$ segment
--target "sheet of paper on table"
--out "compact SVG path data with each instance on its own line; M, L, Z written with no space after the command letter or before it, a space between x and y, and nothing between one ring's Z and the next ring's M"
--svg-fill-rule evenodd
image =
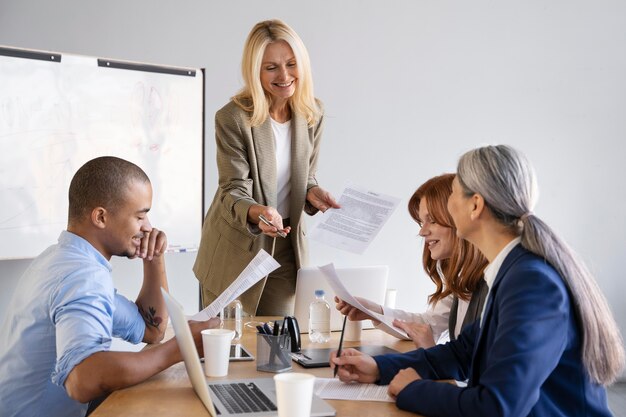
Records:
M394 402L387 392L389 386L372 384L352 383L346 383L342 382L338 379L332 378L322 378L316 377L314 390L316 395L323 399L344 400L372 401L387 402Z

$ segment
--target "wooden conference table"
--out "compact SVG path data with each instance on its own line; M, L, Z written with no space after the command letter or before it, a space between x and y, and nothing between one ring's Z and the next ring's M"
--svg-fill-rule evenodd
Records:
M188 378L183 361L139 384L113 393L90 415L94 417L112 417L135 416L157 417L164 416L210 416L195 393ZM356 416L365 417L396 416L417 416L414 414L399 410L394 403L358 401L325 400L336 409L338 417ZM361 345L384 345L402 352L413 350L413 342L399 340L379 330L369 329L362 331L361 342L344 342L345 347ZM247 361L243 362L230 362L228 376L214 379L230 379L272 377L273 373L260 372L256 371L256 361ZM256 331L245 325L241 342L256 358ZM320 368L306 369L292 361L292 372L305 372L321 377L333 377L330 368ZM333 332L330 342L323 344L309 344L307 333L302 335L302 347L338 347L340 332ZM268 321L273 318L255 317L259 321ZM173 336L171 327L166 334L166 339Z

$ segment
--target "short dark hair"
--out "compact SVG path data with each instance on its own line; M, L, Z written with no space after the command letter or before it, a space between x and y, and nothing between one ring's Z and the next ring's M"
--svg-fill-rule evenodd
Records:
M75 220L80 218L95 207L103 207L114 212L121 205L125 198L128 189L127 185L132 181L136 180L149 183L149 178L141 168L134 164L123 159L111 156L104 156L90 160L78 169L71 181L69 189L69 220Z

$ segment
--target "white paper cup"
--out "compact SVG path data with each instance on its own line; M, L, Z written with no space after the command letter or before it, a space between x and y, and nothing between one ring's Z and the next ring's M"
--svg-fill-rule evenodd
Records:
M352 321L348 319L346 325L344 335L344 341L360 341L361 339L362 321Z
M217 377L226 376L228 372L229 359L230 353L230 344L235 334L235 330L223 329L206 329L201 331L203 343L204 357L204 367L205 375L211 377Z
M387 289L386 291L384 305L389 308L395 308L396 301L397 291L396 289Z
M278 417L310 417L315 376L309 374L299 373L282 373L274 376L277 397Z

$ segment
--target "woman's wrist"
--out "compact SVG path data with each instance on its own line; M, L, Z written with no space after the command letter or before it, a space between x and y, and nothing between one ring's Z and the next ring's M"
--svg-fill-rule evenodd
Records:
M254 204L249 207L248 212L247 218L248 222L254 224L258 224L260 220L259 219L259 215L262 214L262 213L265 208L266 207L261 205L255 204Z

